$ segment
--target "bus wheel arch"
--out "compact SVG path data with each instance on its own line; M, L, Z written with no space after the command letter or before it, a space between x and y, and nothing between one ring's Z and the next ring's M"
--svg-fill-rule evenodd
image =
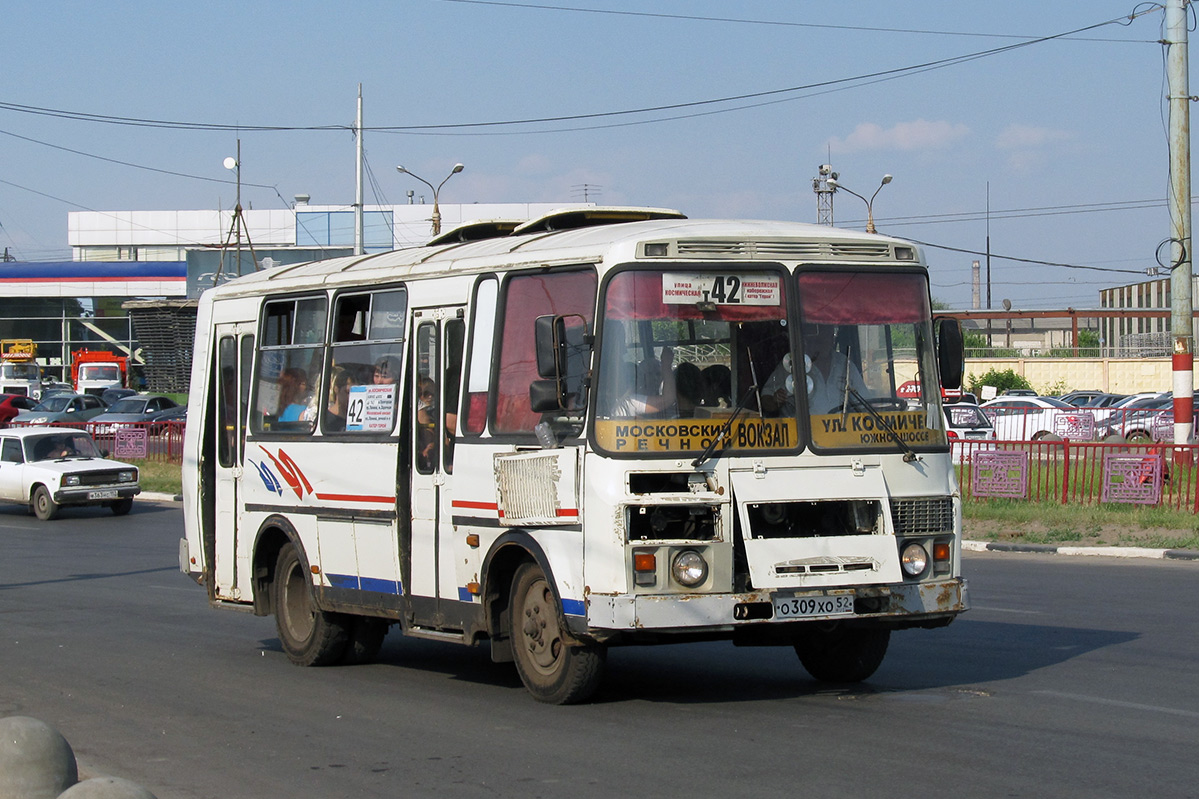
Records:
M531 536L521 531L512 531L498 538L485 557L482 569L484 577L482 592L487 632L491 642L491 656L493 662L511 662L513 658L511 632L511 590L515 573L523 563L535 562L549 575L548 563L541 548Z
M295 546L307 568L306 556L297 531L287 519L281 516L270 516L260 526L255 539L252 570L254 614L258 616L271 615L274 611L272 585L280 551L288 544Z

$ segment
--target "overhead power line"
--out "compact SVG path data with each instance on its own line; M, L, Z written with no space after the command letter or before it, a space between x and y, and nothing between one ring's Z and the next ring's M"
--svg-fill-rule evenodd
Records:
M1051 41L1065 39L1110 25L1125 24L1156 10L1153 6L1127 15L1060 33L1022 41L994 48L907 66L795 86L688 102L670 103L631 109L509 120L421 125L364 127L363 131L407 133L487 129L554 123L579 122L703 108L775 98L794 99L786 96L819 89L849 88L859 84L891 79L956 65ZM352 124L287 125L253 125L186 121L107 115L50 108L0 101L0 110L103 124L183 130L235 132L334 131L355 130ZM708 113L722 113L742 109L729 107ZM669 119L653 119L629 124L648 124Z
M726 23L765 26L833 30L983 38L1034 39L1039 37L1030 35L961 31L950 31L833 24L693 15L563 6L543 4L508 2L497 0L442 0L442 2L531 10L692 21ZM1153 43L1157 40L1142 40L1070 37L1074 41L1121 43Z

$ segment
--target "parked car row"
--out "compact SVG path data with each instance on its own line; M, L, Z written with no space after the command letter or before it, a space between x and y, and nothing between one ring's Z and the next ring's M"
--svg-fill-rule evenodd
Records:
M1030 396L1008 393L978 406L992 422L999 440L1039 440L1053 436L1067 439L1100 441L1116 437L1132 442L1173 441L1173 401L1171 392L1149 392L1131 395L1114 394L1098 391L1077 391L1057 397Z
M110 435L121 426L135 425L146 426L152 434L161 432L172 422L185 422L186 409L164 395L140 394L128 389L109 389L117 392L110 401L103 396L68 393L54 393L38 402L20 395L0 394L0 427L13 426L38 426L64 424L74 426L86 425L95 432Z

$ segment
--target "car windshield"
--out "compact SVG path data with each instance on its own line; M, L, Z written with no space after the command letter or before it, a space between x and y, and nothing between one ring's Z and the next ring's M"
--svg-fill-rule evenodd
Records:
M26 458L31 461L43 461L74 457L95 458L100 456L93 440L88 434L79 432L62 432L30 437L25 440Z
M79 380L107 380L116 381L120 379L120 372L118 366L114 364L86 364L79 367Z
M945 412L951 426L955 428L967 428L974 429L991 427L991 424L982 410L976 406L960 404L962 405L949 405L945 406Z
M117 401L108 408L107 413L138 414L143 412L147 403L146 399L125 398Z
M66 409L72 398L70 395L61 395L56 395L44 400L34 408L35 411L50 412L54 413L61 412Z

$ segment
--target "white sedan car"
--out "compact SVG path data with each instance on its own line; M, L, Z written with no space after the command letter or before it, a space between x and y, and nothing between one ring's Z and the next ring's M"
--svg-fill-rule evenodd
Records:
M1093 424L1090 411L1080 409L1052 397L1004 396L981 404L981 409L991 420L998 439L1008 441L1037 440L1072 429L1086 429L1088 425L1093 429ZM1063 437L1086 437L1067 435Z
M140 491L137 466L106 459L98 449L90 435L84 431L70 428L39 427L35 428L12 428L0 430L0 500L29 505L40 520L54 519L61 505L105 505L117 516L130 512L134 498Z

